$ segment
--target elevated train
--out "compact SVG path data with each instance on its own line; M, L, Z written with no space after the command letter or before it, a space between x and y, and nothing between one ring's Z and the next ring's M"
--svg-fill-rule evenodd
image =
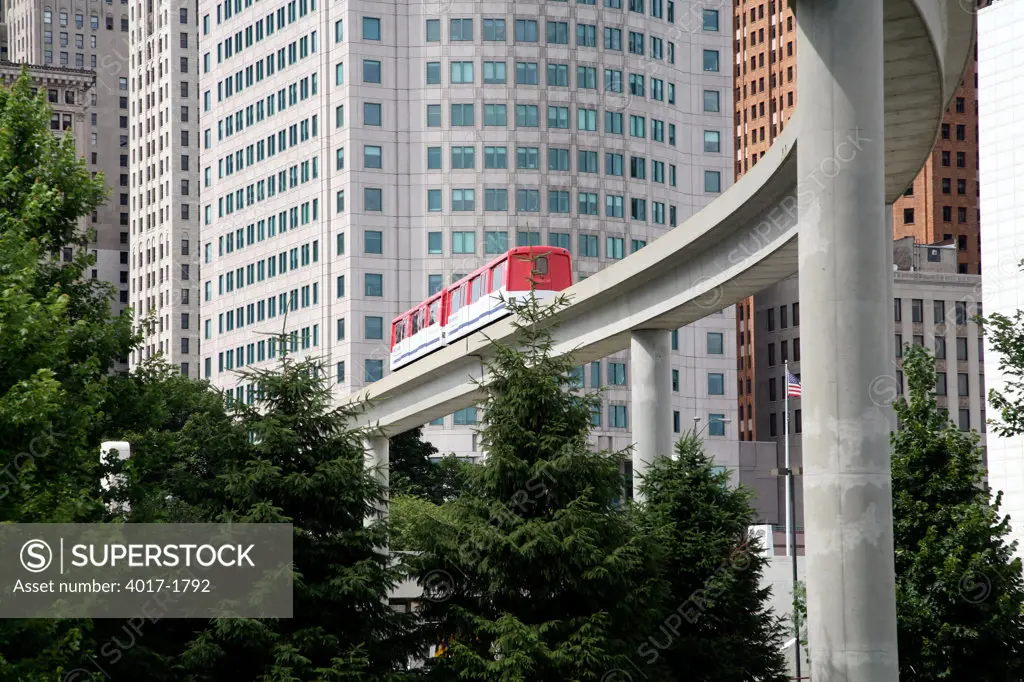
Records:
M548 246L516 247L460 279L394 319L391 326L390 367L395 370L405 366L508 315L505 300L528 298L532 281L537 299L550 298L572 285L571 262L569 250Z

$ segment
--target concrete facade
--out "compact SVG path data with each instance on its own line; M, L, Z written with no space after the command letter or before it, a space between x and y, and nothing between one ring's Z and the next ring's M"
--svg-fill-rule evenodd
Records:
M103 172L110 194L109 199L90 217L89 225L96 233L88 248L96 253L98 278L113 283L120 293L112 306L117 313L128 305L129 269L129 200L127 43L128 23L127 0L119 4L94 2L89 4L67 0L15 0L5 4L4 19L7 29L8 58L13 62L90 71L95 72L95 86L87 97L88 112L83 137L87 142L84 155L90 172Z
M129 45L131 192L131 302L138 330L143 331L143 344L131 355L132 366L159 353L188 377L199 378L200 245L199 240L200 140L198 20L194 2L136 2L129 7Z
M442 6L402 1L334 6L303 2L268 16L258 4L227 15L220 3L201 3L202 213L202 376L246 399L234 369L275 361L268 333L293 333L295 351L324 358L339 398L367 386L386 374L390 318L512 245L551 243L572 250L576 279L583 280L669 231L727 189L731 175L728 15L690 2L631 3L446 3ZM689 377L706 387L711 366L734 372L731 311L708 320L697 332L680 331L671 363L684 387ZM584 385L608 387L605 404L594 419L595 440L619 449L631 444L627 353L584 366ZM427 426L425 433L443 452L478 456L475 409L468 408ZM732 416L734 377L724 376L721 400L692 402L673 392L673 412L692 423L691 413ZM239 51L223 42L252 28L255 36ZM722 336L722 352L705 351L709 329ZM688 347L687 334L702 337Z
M1017 311L1024 309L1024 277L1018 265L1024 257L1024 226L1021 193L1024 174L1020 149L1024 141L1018 114L1024 104L1024 95L1018 85L1018 77L1024 74L1024 62L1019 46L1024 33L1024 3L1020 0L1003 0L979 12L979 69L980 91L981 191L983 226L981 249L986 268L983 273L985 314L1000 313L1012 319ZM1002 437L990 432L987 444L989 482L994 491L1003 491L1001 513L1011 515L1011 538L1019 542L1017 556L1024 555L1024 436ZM991 389L1002 391L1008 379L999 370L1000 356L986 343L984 363Z

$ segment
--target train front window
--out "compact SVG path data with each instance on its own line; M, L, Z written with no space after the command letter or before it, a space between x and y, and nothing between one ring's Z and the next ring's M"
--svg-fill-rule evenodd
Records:
M537 273L543 275L548 274L548 261L547 257L539 257L535 259L534 264L533 270Z
M506 264L504 261L494 267L492 277L492 285L491 290L492 292L500 290L504 287L505 272Z

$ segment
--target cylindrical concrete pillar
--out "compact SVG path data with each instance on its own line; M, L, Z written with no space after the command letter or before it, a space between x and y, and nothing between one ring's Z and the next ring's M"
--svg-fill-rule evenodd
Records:
M802 333L803 436L808 628L812 679L824 682L896 682L898 678L889 435L891 406L877 396L879 381L894 374L887 351L892 344L887 316L891 316L891 233L887 233L884 175L883 0L799 0L797 7L799 88L802 96L798 160L800 288Z
M380 483L387 491L389 487L389 440L385 437L373 437L364 439L365 463L368 468L374 471ZM378 510L380 515L386 518L388 513L387 498Z
M639 488L649 466L658 456L671 456L674 447L673 438L671 396L671 332L666 330L638 330L632 332L630 349L631 375L630 380L632 411L632 432L634 447L632 455L634 499L640 500Z

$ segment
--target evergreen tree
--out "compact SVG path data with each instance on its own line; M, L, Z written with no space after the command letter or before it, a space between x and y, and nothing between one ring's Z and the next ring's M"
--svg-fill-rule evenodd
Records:
M104 201L103 177L92 178L69 133L59 140L49 131L51 110L42 93L32 96L30 79L24 71L11 88L0 88L0 367L0 522L81 522L102 520L106 513L100 499L98 448L106 416L100 408L108 392L109 370L127 354L133 342L129 317L112 317L113 287L85 276L96 260L87 252L88 238L83 219ZM90 646L92 623L84 620L0 620L0 680L36 681L57 679L82 663L83 652ZM64 260L64 249L71 249L72 260Z
M614 669L626 669L640 642L641 632L653 627L649 559L644 540L635 533L626 510L612 503L622 490L621 453L592 452L587 441L594 398L572 392L572 360L553 355L550 315L565 304L564 297L542 306L532 296L524 302L508 301L517 329L517 346L495 344L493 358L489 360L481 443L487 455L484 463L470 467L462 494L423 519L415 536L421 554L412 561L426 592L422 615L436 640L445 642L444 654L430 661L432 679L512 682L546 680L599 681Z
M645 502L641 512L642 524L661 549L662 575L669 588L661 624L638 649L643 660L665 680L713 680L717 682L782 682L789 679L781 649L788 627L770 610L770 588L761 586L762 572L768 561L749 537L749 527L756 520L749 489L729 487L729 473L715 469L713 460L705 454L700 440L691 433L677 442L677 458L659 458L645 476L642 486Z
M370 682L402 680L409 656L416 652L410 616L392 611L386 598L401 576L381 549L386 546L387 529L377 514L386 492L376 473L365 468L364 431L348 426L356 411L352 406L332 407L332 395L319 362L311 360L297 361L285 354L278 368L246 371L240 380L259 387L252 404L235 404L236 425L232 436L206 434L225 449L203 454L196 449L184 461L198 476L206 478L200 492L212 498L202 503L194 492L185 494L199 516L210 515L209 521L244 523L294 523L294 618L285 620L223 619L204 626L175 661L176 679L198 682L226 680L263 681L346 680ZM286 337L277 340L284 349Z
M1024 679L1024 582L1021 561L1012 557L1017 543L1008 543L1008 518L998 514L1001 492L991 501L976 433L961 432L935 404L935 361L925 349L910 345L904 353L903 368L909 387L909 399L900 397L895 406L901 428L892 435L892 465L900 675L904 681L973 680L980 682L1014 682Z
M435 504L439 504L457 495L461 485L462 462L453 454L446 455L434 463L433 459L439 451L429 442L422 439L422 427L418 427L390 438L390 496L414 496L421 497Z

